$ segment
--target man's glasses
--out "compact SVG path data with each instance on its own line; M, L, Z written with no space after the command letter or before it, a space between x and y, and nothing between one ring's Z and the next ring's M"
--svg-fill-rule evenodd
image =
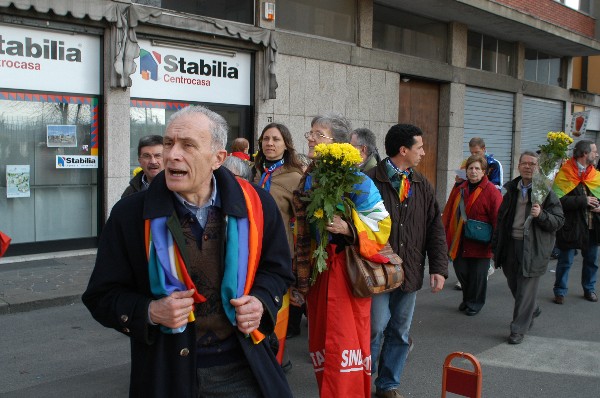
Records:
M141 155L140 158L141 159L148 161L153 159L160 160L162 159L162 155L163 154L159 153L153 155L148 153L145 153Z
M314 139L316 135L317 136L318 136L325 139L332 140L334 139L319 132L317 132L309 131L304 133L304 137L307 139Z
M531 167L536 167L538 164L534 162L520 162L519 165Z

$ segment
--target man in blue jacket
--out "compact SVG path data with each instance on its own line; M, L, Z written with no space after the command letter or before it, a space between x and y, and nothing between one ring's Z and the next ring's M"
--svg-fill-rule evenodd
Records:
M105 326L116 329L130 338L132 355L130 389L131 397L292 397L284 375L264 336L272 333L283 297L293 280L289 251L280 214L274 201L268 193L234 177L232 173L220 167L226 156L227 124L221 116L203 107L191 106L176 112L167 123L163 154L165 170L156 176L148 190L126 197L115 205L100 238L96 264L83 300L95 319Z

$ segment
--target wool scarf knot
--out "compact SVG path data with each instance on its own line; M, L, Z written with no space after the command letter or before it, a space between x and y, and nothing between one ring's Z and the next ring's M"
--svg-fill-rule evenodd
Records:
M266 168L264 164L263 167L265 170L262 175L259 184L262 188L269 192L270 188L272 173L284 165L284 159L281 159L272 165L268 168Z

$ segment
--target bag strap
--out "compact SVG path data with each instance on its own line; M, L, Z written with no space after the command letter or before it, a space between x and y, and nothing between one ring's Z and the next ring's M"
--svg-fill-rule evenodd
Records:
M460 190L460 198L459 207L461 215L461 219L462 218L465 223L468 219L466 216L465 206L464 201L464 190L462 187ZM481 193L482 189L479 185L475 190L468 205L468 206L469 211L475 201Z

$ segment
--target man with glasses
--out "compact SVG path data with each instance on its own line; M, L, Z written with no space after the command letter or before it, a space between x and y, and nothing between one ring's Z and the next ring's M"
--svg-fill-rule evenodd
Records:
M557 262L554 289L554 303L563 305L568 289L568 278L576 250L580 248L583 259L583 265L581 281L585 299L592 302L599 301L595 292L596 277L598 269L598 248L600 241L600 173L594 166L598 158L597 146L591 140L581 140L575 144L572 158L565 162L558 173L554 181L553 190L559 197L565 213L565 225L556 233L556 244L560 251Z
M142 170L136 174L134 176L130 181L121 198L123 198L137 192L146 190L156 175L164 169L162 156L163 146L163 137L158 135L151 135L140 138L138 145L138 161Z
M542 204L531 202L531 192L533 176L538 167L537 155L529 150L521 154L518 166L520 176L504 185L506 192L499 210L497 227L492 240L492 248L495 259L495 266L502 269L515 302L508 340L508 344L520 344L526 332L533 326L534 318L541 314L541 310L536 300L540 277L546 273L550 255L554 246L556 232L565 221L560 201L555 193L550 191Z

